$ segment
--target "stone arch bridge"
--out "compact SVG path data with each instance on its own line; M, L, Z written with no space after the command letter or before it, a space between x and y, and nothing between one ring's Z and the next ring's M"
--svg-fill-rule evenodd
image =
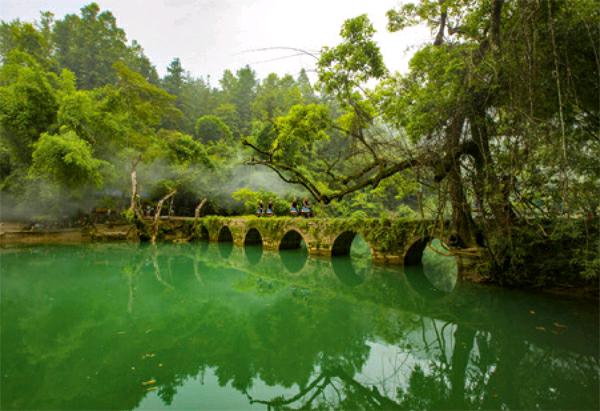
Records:
M208 240L212 242L232 242L239 247L248 244L261 244L264 250L276 250L300 248L303 241L310 255L332 257L349 254L352 242L356 235L361 235L369 245L373 262L377 264L406 265L419 264L424 249L432 238L438 238L447 243L449 235L447 226L431 220L389 219L302 218L298 217L223 217L209 216L195 220L191 218L177 218L161 221L161 237L167 240L180 238ZM460 272L472 271L475 262L474 258L456 257Z

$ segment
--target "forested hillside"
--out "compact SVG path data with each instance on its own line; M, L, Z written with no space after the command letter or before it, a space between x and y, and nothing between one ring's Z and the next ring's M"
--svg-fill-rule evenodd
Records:
M341 29L341 44L324 47L315 57L317 81L312 85L306 73L258 78L250 67L225 72L216 84L190 74L175 56L162 79L137 42L129 41L110 11L101 11L94 2L82 8L80 14L57 19L45 11L37 22L2 22L0 29L0 183L3 218L60 218L88 212L92 207L110 207L121 210L153 203L175 189L174 208L178 215L192 215L199 201L207 198L206 213L231 214L252 212L258 199L273 198L280 214L293 196L310 196L321 216L427 217L451 220L453 245L466 250L483 246L490 255L492 273L516 273L550 254L586 278L596 278L600 265L597 221L600 203L600 105L599 82L600 52L600 11L596 1L425 0L388 11L389 30L398 31L418 23L430 26L433 38L414 53L407 74L389 72L373 37L374 29L366 14L347 20Z

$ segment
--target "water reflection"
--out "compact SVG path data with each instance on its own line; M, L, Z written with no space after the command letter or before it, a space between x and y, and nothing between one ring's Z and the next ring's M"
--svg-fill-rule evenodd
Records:
M456 257L451 254L447 246L438 239L433 239L424 250L421 258L423 271L424 274L435 289L448 293L452 291L456 285L458 274L458 269Z
M439 289L430 281L422 264L407 266L404 267L404 273L411 288L422 297L426 299L434 300L447 296L448 292Z
M363 237L352 232L346 232L339 236L336 240L338 244L344 244L346 246L338 245L338 256L334 256L331 260L332 269L339 280L344 284L351 287L357 286L363 282L365 278L371 270L371 252L368 244ZM346 251L340 251L345 247Z
M406 260L407 264L404 268L404 272L411 288L423 297L427 299L435 299L444 297L453 291L456 285L458 277L458 269L456 259L439 239L423 239L412 246Z
M2 254L1 321L2 326L0 404L2 409L111 409L162 408L383 409L491 409L598 409L598 311L595 304L574 303L538 295L463 286L453 291L452 300L414 300L411 285L399 270L374 269L364 273L361 284L342 288L332 263L312 259L291 277L285 270L285 259L266 251L255 265L246 253L229 250L223 258L222 244L135 246L122 244L75 247L37 247Z
M208 249L209 245L209 242L204 240L202 240L194 243L193 242L193 246L196 250L198 252L201 254L206 253Z
M263 249L261 244L256 244L252 245L245 245L244 249L244 253L248 261L251 265L255 265L259 263L262 257L263 253Z
M308 253L306 249L302 249L298 250L280 250L279 254L282 264L286 271L292 274L301 271L304 267L307 261L308 257Z
M217 246L218 246L219 252L222 258L226 260L229 259L233 251L234 246L232 242L219 242Z
M208 241L209 239L209 232L207 228L203 225L200 225L197 230L198 234L198 238L202 241Z
M335 274L340 281L344 284L351 287L361 284L364 280L363 276L359 274L353 263L353 259L350 257L345 257L341 256L341 257L332 258L332 268Z

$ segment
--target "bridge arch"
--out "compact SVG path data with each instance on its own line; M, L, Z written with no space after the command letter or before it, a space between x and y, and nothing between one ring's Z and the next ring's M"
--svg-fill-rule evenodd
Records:
M280 259L285 269L290 273L296 273L302 270L308 259L308 243L300 230L294 228L290 228L285 233L279 242L278 248ZM302 246L304 242L304 247Z
M364 280L365 270L369 269L372 260L371 245L367 243L363 236L359 232L348 230L337 235L333 241L331 248L331 256L340 258L332 258L331 261L334 273L339 280L344 284L351 287L361 284ZM351 255L353 244L356 239L360 239L360 246L352 252L353 258Z
M456 257L446 252L444 243L440 239L429 236L418 239L413 243L407 252L404 259L405 265L404 269L407 280L413 289L424 296L439 298L440 296L444 296L453 291L458 281L458 262Z
M406 252L404 258L404 265L407 266L417 265L421 264L422 260L423 252L428 244L432 239L430 236L425 236L427 237L420 238L413 242Z
M346 256L350 255L353 243L355 239L360 238L369 249L369 254L370 256L371 245L364 238L359 232L353 231L348 230L341 233L336 236L331 246L331 256Z
M219 242L233 242L233 237L232 233L230 229L226 224L219 229L217 240Z
M298 230L294 228L291 228L283 235L279 243L278 250L283 250L296 249L301 248L303 241L307 247L308 243L306 240L304 235Z
M263 253L263 238L260 232L257 228L253 227L248 229L244 236L244 253L248 262L252 265L255 265L259 263L262 257Z
M263 240L262 236L260 232L257 228L250 228L246 233L244 239L244 245L248 245L263 244Z
M334 256L349 255L352 243L357 233L353 231L344 231L336 237L332 244L331 255Z

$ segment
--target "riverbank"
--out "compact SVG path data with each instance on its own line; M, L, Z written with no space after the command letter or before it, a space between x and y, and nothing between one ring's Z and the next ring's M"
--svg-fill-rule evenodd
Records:
M93 226L61 228L46 227L39 225L28 223L6 222L0 222L0 245L37 244L73 244L97 241L138 241L135 232L135 226L125 222L120 222L112 224L97 224Z

